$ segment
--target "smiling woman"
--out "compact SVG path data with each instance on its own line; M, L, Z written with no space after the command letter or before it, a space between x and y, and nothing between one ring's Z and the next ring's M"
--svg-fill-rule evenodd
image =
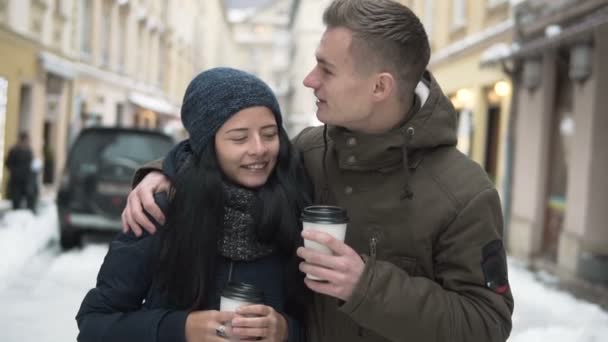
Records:
M156 196L156 200L167 216L167 223L157 234L137 238L131 233L119 235L110 248L98 276L98 287L90 291L84 300L77 317L80 333L78 341L148 341L152 335L159 341L214 341L226 337L233 340L298 341L304 340L306 292L295 251L301 243L299 215L302 209L310 203L310 193L306 175L282 125L282 119L277 100L269 87L257 77L242 71L226 68L214 68L196 76L187 88L182 107L182 122L191 137L173 148L163 166L173 185L168 196ZM242 307L237 312L219 311L222 291L234 282L250 284L263 294L263 303Z
M270 174L274 169L279 149L278 127L271 111L265 107L251 107L240 111L227 121L219 130L215 138L217 156L220 167L226 176L232 181L245 187L254 188L264 185Z

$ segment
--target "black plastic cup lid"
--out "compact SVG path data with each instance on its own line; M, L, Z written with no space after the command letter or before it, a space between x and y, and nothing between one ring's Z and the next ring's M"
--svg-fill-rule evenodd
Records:
M321 205L314 205L306 207L302 212L301 217L302 221L315 223L336 224L340 224L347 223L349 220L346 210L340 207L335 206Z
M254 285L243 283L229 282L223 291L221 295L226 298L251 303L263 303L263 291L258 289Z

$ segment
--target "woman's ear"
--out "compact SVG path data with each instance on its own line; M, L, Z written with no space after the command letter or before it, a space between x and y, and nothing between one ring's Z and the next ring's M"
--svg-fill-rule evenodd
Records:
M395 85L395 78L389 73L385 72L380 74L376 77L376 81L374 85L373 96L374 100L378 102L382 101L389 97L394 91Z

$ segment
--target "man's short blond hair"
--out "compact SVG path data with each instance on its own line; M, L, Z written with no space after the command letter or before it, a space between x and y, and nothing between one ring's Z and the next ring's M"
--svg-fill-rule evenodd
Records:
M371 70L391 73L396 80L400 94L406 94L412 92L424 73L430 58L430 46L426 32L418 17L407 7L395 1L389 0L334 0L323 13L323 21L328 28L336 28L340 27L349 29L353 35L353 40L350 47L357 69L362 71Z

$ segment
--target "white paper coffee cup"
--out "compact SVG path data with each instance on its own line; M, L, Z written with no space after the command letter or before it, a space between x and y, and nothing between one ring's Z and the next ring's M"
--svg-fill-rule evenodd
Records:
M345 209L335 206L316 205L307 207L304 209L301 216L303 225L303 230L314 230L326 233L340 241L344 241L347 228L348 219ZM326 255L332 255L331 250L325 245L305 239L304 242L304 246ZM323 281L323 279L307 274L307 278L319 281Z
M221 294L220 301L220 311L229 312L235 312L238 308L243 306L263 303L263 292L252 285L244 283L229 283L224 289ZM238 341L238 340L231 338L230 341ZM230 327L231 323L227 323L226 326Z

